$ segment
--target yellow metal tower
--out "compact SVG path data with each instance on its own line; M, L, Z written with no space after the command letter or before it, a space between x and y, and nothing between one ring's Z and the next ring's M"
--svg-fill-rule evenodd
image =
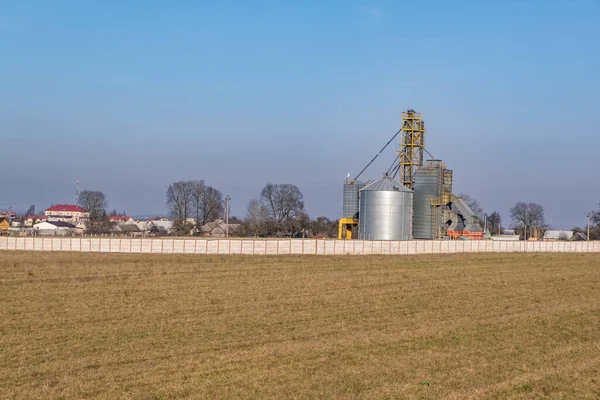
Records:
M423 165L423 160L425 144L425 125L422 119L422 114L411 109L402 113L402 121L400 145L400 151L398 152L400 164L400 174L401 183L412 190L414 182L414 176L416 169Z

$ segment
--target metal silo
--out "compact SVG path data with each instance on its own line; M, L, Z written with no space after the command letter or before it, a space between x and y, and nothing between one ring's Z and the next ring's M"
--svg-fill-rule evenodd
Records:
M446 209L449 202L452 189L452 171L447 169L444 163L438 160L428 160L425 165L417 170L415 174L414 189L414 203L413 236L417 239L430 239L437 238L441 236L446 226L447 220L451 218Z
M343 218L358 218L359 212L359 191L365 185L361 182L353 182L344 184L343 201Z
M413 192L387 175L382 178L368 185L360 190L359 221L359 231L358 238L364 240L412 240Z

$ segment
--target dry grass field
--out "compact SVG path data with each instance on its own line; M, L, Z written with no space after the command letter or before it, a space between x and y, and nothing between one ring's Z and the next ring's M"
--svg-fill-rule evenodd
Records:
M405 257L248 257L170 256L1 252L0 257L0 399L65 399L298 398L425 399L600 398L600 256L573 254L494 254Z

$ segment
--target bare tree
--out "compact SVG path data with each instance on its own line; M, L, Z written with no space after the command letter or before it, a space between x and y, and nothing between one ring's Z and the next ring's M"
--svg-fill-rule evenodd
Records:
M104 233L110 231L110 226L106 210L108 203L104 194L99 191L84 191L79 194L78 202L79 206L89 213L89 217L85 223L89 233Z
M230 216L229 219L229 223L232 224L241 224L242 222L242 220L236 216Z
M199 227L204 219L203 212L204 208L203 205L206 186L203 180L198 181L191 181L191 201L192 211L197 223L197 227Z
M172 234L176 236L181 236L190 235L194 228L194 225L186 220L176 219L174 222L172 230Z
M35 206L33 205L31 205L28 209L24 216L26 218L30 216L34 216L35 214Z
M269 212L266 205L264 204L262 200L258 199L254 199L249 202L247 207L246 220L252 223L260 223L268 220L269 216Z
M307 238L310 232L311 224L310 218L306 212L300 212L293 218L288 219L283 222L283 226L285 230L287 236L293 238L295 237L300 238Z
M262 236L266 235L266 231L268 226L268 222L270 222L269 211L267 207L261 199L254 199L249 202L247 208L246 217L244 225L251 235L256 236Z
M492 212L487 218L487 226L489 230L489 231L492 235L501 233L501 217L499 213L497 212Z
M24 218L31 217L33 215L35 215L35 207L34 205L30 205L26 212L24 216Z
M596 210L598 211L593 211L591 214L591 223L596 226L600 226L600 210Z
M198 226L202 225L210 221L218 219L222 217L224 210L223 196L221 192L214 188L205 184L203 180L197 181L182 181L176 182L170 185L167 190L167 203L171 218L178 220L185 220L191 217L195 217Z
M210 186L206 186L203 196L202 201L202 224L222 218L224 214L224 203L223 194L218 190ZM200 224L200 220L198 223Z
M543 234L547 228L545 220L544 210L542 206L536 203L528 202L530 203L519 202L510 209L511 217L515 223L520 224L525 229L524 236L525 240L537 230L541 234Z
M326 217L322 216L315 219L311 224L311 230L314 235L323 235L330 238L336 238L338 233L338 221L333 219L333 221Z
M261 197L268 209L270 218L276 223L282 223L298 216L304 212L304 206L303 195L297 186L290 184L275 184L269 183L261 190Z
M167 205L169 209L170 216L174 219L186 220L190 215L192 200L192 192L193 182L189 181L178 181L168 186L166 193L167 201Z
M600 210L596 210L591 212L590 219L591 219L590 224L590 240L600 240Z

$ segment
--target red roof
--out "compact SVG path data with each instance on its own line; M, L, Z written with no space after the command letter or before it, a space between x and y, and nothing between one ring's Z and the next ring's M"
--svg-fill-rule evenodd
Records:
M57 212L83 212L86 211L82 208L76 205L55 205L46 210L46 211Z
M0 212L0 216L16 216L18 215L14 212L9 210L5 211Z

